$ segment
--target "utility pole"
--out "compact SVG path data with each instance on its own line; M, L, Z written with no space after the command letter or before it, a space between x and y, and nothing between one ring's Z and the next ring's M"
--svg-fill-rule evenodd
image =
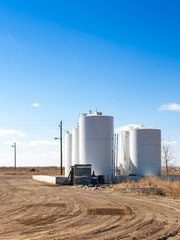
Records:
M14 147L14 170L16 170L16 143L13 143L15 144L11 146Z
M60 160L61 172L61 176L62 174L62 121L60 121L60 126L59 124L60 130Z
M60 173L62 176L62 121L60 121L60 126L59 124L60 130L60 138L56 138L58 137L54 138L55 140L59 139L60 141L60 170L61 168Z

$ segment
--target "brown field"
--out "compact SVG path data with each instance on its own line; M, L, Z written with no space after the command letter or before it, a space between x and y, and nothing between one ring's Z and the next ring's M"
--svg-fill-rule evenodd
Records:
M60 175L60 167L57 167L54 166L50 167L17 167L15 171L14 167L0 167L0 175ZM180 167L170 167L169 174L170 175L180 175ZM166 171L165 167L162 167L162 175L166 175ZM31 169L35 169L35 172L30 171ZM64 173L64 166L63 168L63 175Z
M0 167L0 175L56 175L60 175L60 167L56 167L55 166L51 167L17 167L15 171L14 167ZM33 169L36 171L31 171L29 170ZM64 166L63 168L63 175L64 173Z
M169 175L180 175L180 167L178 166L173 166L169 168ZM166 168L164 167L162 167L162 175L166 175Z
M15 174L12 169L8 169L5 176L5 170L1 168L0 175L0 239L7 240L36 240L34 239L51 240L74 239L78 240L95 239L114 239L137 240L141 239L156 240L163 240L165 239L180 240L180 197L169 194L155 194L150 191L139 191L138 189L143 187L147 190L148 188L159 187L156 177L139 181L137 190L132 190L135 187L134 182L124 183L129 185L124 186L116 185L103 188L83 188L72 186L58 186L32 180L29 170L31 168L17 169ZM59 175L59 168L34 168L40 171L34 173L53 175ZM126 188L131 190L125 191L121 191L122 187ZM166 186L171 183L167 181Z

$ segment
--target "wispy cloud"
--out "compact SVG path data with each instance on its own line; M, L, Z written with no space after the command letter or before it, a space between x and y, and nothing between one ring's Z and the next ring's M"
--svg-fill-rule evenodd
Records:
M18 145L24 146L28 145L27 144L23 142L14 140L9 140L11 141L7 141L3 142L4 144L9 145L13 145L14 143L15 141L18 146L20 146Z
M12 34L2 35L0 32L0 41L4 42L2 43L7 43L13 40L14 40L14 36L10 35Z
M7 37L9 40L13 40L15 38L10 34L9 33Z
M18 162L19 166L58 166L59 164L59 151L46 151L35 153L30 151L26 151L28 152L20 153L18 155ZM64 167L64 164L63 165Z
M0 137L5 137L6 138L13 137L14 138L25 137L25 133L24 135L22 132L12 129L0 129Z
M41 146L58 146L59 144L59 142L53 141L39 140L34 140L36 141L31 141L30 145L34 147Z
M163 140L162 143L164 145L177 145L179 143L176 141L169 141Z
M159 107L159 111L164 111L165 110L172 111L176 111L180 112L180 104L172 103L168 104L166 104Z
M13 145L15 141L17 145L25 146L26 147L31 146L29 147L34 147L49 146L59 146L59 141L55 142L57 141L40 140L36 140L32 141L29 143L27 143L19 141L14 140L11 140L7 141L2 142L7 145Z
M115 133L121 133L123 131L129 131L131 127L132 128L141 128L142 126L143 125L132 124L128 124L130 125L125 125L121 127L115 129Z
M40 107L40 104L39 103L35 103L30 105L32 107Z

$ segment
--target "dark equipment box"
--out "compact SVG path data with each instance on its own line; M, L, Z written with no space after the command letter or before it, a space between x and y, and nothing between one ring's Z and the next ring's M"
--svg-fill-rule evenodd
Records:
M80 185L87 185L91 184L91 164L75 164L73 168L73 177L72 175L73 184Z

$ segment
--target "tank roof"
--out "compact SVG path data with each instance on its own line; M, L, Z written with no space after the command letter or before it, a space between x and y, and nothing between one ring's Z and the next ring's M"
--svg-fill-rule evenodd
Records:
M112 117L113 119L113 116L107 115L102 114L102 112L95 112L91 114L84 114L86 113L81 114L81 117Z
M95 117L93 118L97 117L95 118L108 117L113 118L113 116L105 115L96 115L90 114L92 115L88 115L85 117Z
M142 127L140 128L132 128L129 130L159 130L160 132L160 129L151 128L147 128L146 126L146 128Z

